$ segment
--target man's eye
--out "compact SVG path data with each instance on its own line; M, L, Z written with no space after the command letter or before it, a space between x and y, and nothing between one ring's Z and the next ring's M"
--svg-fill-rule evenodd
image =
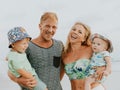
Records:
M72 30L75 31L77 29L73 28Z
M48 28L51 26L47 25L45 26Z
M51 28L55 29L58 27L54 26Z

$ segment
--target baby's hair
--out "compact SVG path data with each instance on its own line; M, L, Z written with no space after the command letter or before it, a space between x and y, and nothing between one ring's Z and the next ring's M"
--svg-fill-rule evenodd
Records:
M113 48L112 43L109 39L104 36L97 33L96 33L92 35L91 39L93 42L94 38L99 38L103 40L108 43L108 46L107 51L111 52L109 53L113 52Z

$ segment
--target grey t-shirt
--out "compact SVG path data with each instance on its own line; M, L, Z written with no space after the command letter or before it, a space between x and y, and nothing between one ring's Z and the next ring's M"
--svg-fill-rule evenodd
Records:
M63 43L60 41L53 39L53 44L52 46L48 48L44 48L37 45L32 42L29 43L29 46L26 52L27 54L28 59L30 62L32 66L35 70L38 75L39 78L47 85L48 89L49 90L62 90L62 88L60 82L60 72L61 56L63 48Z

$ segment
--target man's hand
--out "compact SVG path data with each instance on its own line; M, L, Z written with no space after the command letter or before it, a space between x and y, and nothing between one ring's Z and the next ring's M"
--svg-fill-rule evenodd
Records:
M16 82L22 86L30 88L32 88L36 86L37 82L35 79L35 77L28 79L21 77L19 78L18 79L17 77Z
M31 88L36 86L37 82L35 79L35 77L34 77L27 79L23 77L20 77L18 78L13 75L11 75L13 74L8 71L8 75L11 80L21 85L22 86L26 87Z

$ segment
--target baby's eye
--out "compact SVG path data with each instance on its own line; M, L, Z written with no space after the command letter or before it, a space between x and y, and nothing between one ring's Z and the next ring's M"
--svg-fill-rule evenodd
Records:
M99 46L100 46L100 43L96 44Z
M80 34L83 34L81 33L83 32L79 31Z
M92 42L92 44L95 44L95 42Z

